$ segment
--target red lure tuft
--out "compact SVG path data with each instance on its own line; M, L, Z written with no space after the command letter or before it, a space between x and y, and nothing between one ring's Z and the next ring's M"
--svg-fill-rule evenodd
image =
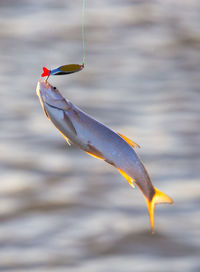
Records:
M41 77L49 76L50 74L50 70L49 70L45 67L43 67L43 74L42 72Z

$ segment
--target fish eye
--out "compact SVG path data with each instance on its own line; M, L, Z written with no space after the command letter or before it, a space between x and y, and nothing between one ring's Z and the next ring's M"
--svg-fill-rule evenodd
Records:
M56 88L57 87L53 87L54 91Z

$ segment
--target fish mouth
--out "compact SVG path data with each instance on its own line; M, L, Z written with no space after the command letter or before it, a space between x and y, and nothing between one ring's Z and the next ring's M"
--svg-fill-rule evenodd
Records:
M37 85L36 92L39 98L42 100L43 104L45 103L49 103L47 104L51 105L51 101L53 106L53 103L55 99L56 98L52 99L52 96L53 98L52 91L53 87L47 82L45 81L39 80Z

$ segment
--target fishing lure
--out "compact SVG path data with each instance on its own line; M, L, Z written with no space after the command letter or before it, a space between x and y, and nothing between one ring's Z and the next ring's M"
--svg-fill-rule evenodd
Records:
M61 95L57 88L52 86L46 81L39 81L37 87L36 91L43 109L48 119L50 119L69 144L73 143L90 155L96 158L103 160L116 168L133 188L135 183L142 192L146 200L151 224L152 232L154 232L154 209L156 204L163 203L168 203L172 204L173 202L171 198L154 187L144 165L133 149L140 146L121 134L116 133L101 123L97 121L82 111Z
M52 70L47 69L49 68L43 67L43 72L41 75L41 77L43 77L47 76L47 80L46 78L47 81L50 75L64 75L74 73L80 71L84 68L85 62L85 39L84 28L85 6L85 0L83 0L82 3L82 40L82 46L83 54L82 63L80 64L73 64L63 65L56 68Z
M45 67L43 67L43 74L42 72L41 77L45 77L45 76L49 77L51 75L62 75L74 73L80 71L84 68L84 64L67 64L69 65L64 65L59 67L52 70L50 70Z

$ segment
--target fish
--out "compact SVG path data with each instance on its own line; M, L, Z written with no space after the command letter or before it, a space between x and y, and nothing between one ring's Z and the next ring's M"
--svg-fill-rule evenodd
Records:
M156 204L165 203L173 204L173 200L169 196L155 188L152 183L149 175L143 163L134 150L140 146L122 134L115 132L103 124L94 119L71 102L63 97L59 90L51 85L49 82L40 80L37 85L36 92L39 98L42 107L47 117L55 126L70 145L72 143L88 154L96 158L103 160L117 169L122 176L127 180L131 187L137 186L143 194L147 204L152 232L154 234L154 210Z
M43 67L43 74L42 72L41 77L45 77L45 76L49 77L51 75L62 75L74 73L80 71L84 68L84 62L83 64L79 65L81 64L71 64L59 66L60 67L51 70L47 69L49 68Z

